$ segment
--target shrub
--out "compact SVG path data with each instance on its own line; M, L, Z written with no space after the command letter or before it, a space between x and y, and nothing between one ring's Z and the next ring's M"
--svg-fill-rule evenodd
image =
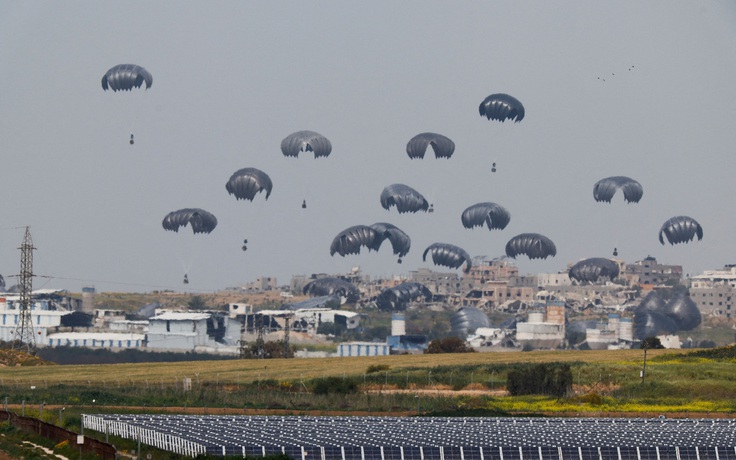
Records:
M328 377L326 378L316 380L313 387L313 393L318 395L337 394L349 394L356 393L358 388L358 384L353 378Z
M382 364L380 365L371 365L367 368L366 373L369 374L384 371L386 371L390 369L389 365Z
M512 396L529 395L535 394L550 395L561 397L568 393L572 387L572 372L569 364L551 363L547 364L543 363L526 365L510 371L507 378L507 389Z

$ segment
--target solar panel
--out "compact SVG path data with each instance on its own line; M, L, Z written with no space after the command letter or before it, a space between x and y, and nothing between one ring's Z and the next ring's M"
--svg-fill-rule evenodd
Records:
M449 417L408 418L388 417L231 416L117 415L83 415L84 428L140 441L167 451L193 456L198 454L248 456L284 453L295 459L428 460L736 460L736 421L728 419L606 419L581 418L565 419Z

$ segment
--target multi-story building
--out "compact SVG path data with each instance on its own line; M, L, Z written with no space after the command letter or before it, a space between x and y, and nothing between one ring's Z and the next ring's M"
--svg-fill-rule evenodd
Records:
M682 265L671 265L659 264L655 257L649 256L644 259L633 263L626 266L624 276L630 284L645 284L658 285L670 283L679 283L682 277Z
M734 301L736 298L736 265L732 264L725 266L723 270L716 270L706 271L702 274L690 278L690 297L696 304L701 314L731 318L736 317L736 310L734 307Z
M460 294L465 291L469 283L467 282L463 283L456 273L446 272L436 272L425 268L421 268L410 273L409 281L417 282L422 284L428 288L433 294L443 296Z

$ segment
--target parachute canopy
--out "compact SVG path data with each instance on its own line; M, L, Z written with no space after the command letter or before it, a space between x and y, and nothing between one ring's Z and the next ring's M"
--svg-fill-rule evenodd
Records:
M170 231L178 232L179 228L187 226L189 224L194 234L201 233L211 233L217 225L217 220L214 215L204 210L197 208L185 208L168 213L163 220L162 225L165 230Z
M677 326L678 330L685 331L692 330L700 324L702 319L700 311L694 301L685 292L677 292L670 300L667 304L666 309L667 316L673 320Z
M152 86L152 75L144 68L140 66L132 64L121 64L115 66L108 70L102 78L101 82L103 90L111 89L114 92L123 90L128 92L134 88L140 88L145 82L146 90Z
M476 307L466 306L461 308L452 315L450 320L451 324L452 335L463 339L467 338L468 334L473 333L479 328L484 327L490 327L491 323L487 315L483 311Z
M639 339L660 335L667 335L675 333L677 329L675 322L665 314L655 311L638 308L634 311L633 326L633 332L634 338Z
M291 157L297 157L300 152L313 152L315 158L326 157L330 155L332 148L331 142L327 138L316 132L304 130L296 132L291 134L282 140L281 145L281 149L284 156Z
M381 194L380 199L381 204L384 209L389 210L391 206L395 206L399 213L425 211L429 210L429 204L423 195L422 195L414 189L404 184L393 184L384 188Z
M226 184L226 189L228 193L235 196L237 200L244 199L252 201L258 193L265 190L266 194L266 201L270 195L272 188L272 182L269 176L262 171L255 168L245 168L235 171Z
M375 244L377 236L377 231L367 225L355 225L344 230L334 237L330 247L330 254L334 256L335 252L339 254L343 257L348 254L359 254L361 247L365 246L370 250L375 249Z
M505 247L506 255L513 258L520 254L525 254L531 259L545 259L549 256L556 256L556 247L550 239L543 235L536 233L522 233L509 240Z
M473 205L465 209L460 217L465 228L472 228L486 224L489 230L496 229L504 229L508 224L510 220L510 214L503 206L490 202L481 202Z
M376 302L379 309L385 311L405 310L407 303L421 299L427 301L432 298L432 294L427 287L420 283L412 282L405 282L393 287L384 288L376 298Z
M639 182L628 177L622 176L612 176L601 180L595 183L593 191L594 199L598 202L606 202L610 203L616 191L620 188L623 192L626 203L638 203L643 194L643 188Z
M667 220L660 229L659 234L659 242L664 245L664 235L668 241L672 245L680 243L686 243L693 240L696 235L699 241L703 238L703 230L700 224L693 218L686 216L676 216Z
M345 280L339 278L329 277L322 277L309 282L303 287L303 293L312 297L318 297L334 295L340 297L342 303L356 303L360 298L360 291L356 286Z
M447 137L439 134L427 132L421 133L411 139L408 143L406 149L408 155L411 159L424 158L427 148L432 146L436 158L449 158L453 155L455 148L454 142Z
M618 277L620 270L618 264L610 259L602 258L587 258L576 263L569 269L568 274L571 279L575 279L579 282L589 282L593 283L597 281L601 278L605 278L612 280Z
M370 226L376 233L375 240L372 245L372 249L378 251L384 240L387 239L391 242L394 254L403 257L409 252L411 245L410 237L402 230L390 223L376 223Z
M672 334L678 331L685 331L690 330L698 326L702 320L700 312L693 300L685 292L679 291L674 293L669 302L665 302L657 291L652 291L644 298L634 312L634 334L636 338L642 339L652 336L667 334Z
M423 261L426 261L426 257L428 253L431 253L433 264L444 266L451 268L460 268L465 262L466 266L464 270L466 273L470 271L472 264L469 254L463 249L454 245L446 243L433 243L424 250L423 257Z
M508 119L519 123L525 116L525 109L519 100L507 94L497 93L486 97L480 105L479 110L480 115L485 117L490 120L492 119L503 122Z

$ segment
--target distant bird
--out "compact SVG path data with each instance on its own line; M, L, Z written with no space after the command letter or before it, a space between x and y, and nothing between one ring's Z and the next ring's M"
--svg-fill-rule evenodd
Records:
M131 132L129 143L132 145L134 144L134 136Z
M184 275L183 284L189 284L189 282L187 274Z
M492 167L491 171L495 173L497 171L496 167L496 163L494 163L496 162L492 163Z
M433 213L434 211L433 204L430 204L429 207L428 211L429 213Z
M613 256L618 256L618 252L616 247L615 247L613 252Z
M306 209L307 208L306 201L307 200L303 200L302 206L301 204L302 209Z

